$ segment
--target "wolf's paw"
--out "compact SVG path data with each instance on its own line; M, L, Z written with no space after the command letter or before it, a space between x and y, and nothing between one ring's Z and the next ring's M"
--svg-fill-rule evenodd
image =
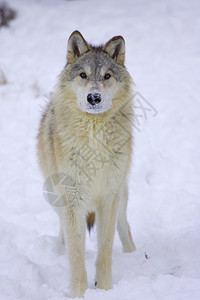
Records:
M95 279L95 283L94 284L95 288L101 289L108 290L112 288L112 285L110 280L106 280L102 279L104 280L99 279Z
M136 250L136 247L133 241L130 242L125 245L123 245L123 252L126 253L130 253Z
M71 289L70 296L70 298L74 298L78 297L79 298L83 298L86 290L87 288L87 286L83 286L85 287L76 287L75 289Z
M79 298L83 298L85 292L87 288L87 277L85 273L82 277L82 278L74 280L73 281L71 285L71 289L70 296L72 298L78 297Z

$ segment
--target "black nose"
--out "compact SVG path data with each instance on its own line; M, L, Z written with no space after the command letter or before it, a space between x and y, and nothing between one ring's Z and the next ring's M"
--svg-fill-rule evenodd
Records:
M98 93L89 93L87 96L87 101L92 105L93 105L97 104L101 102L101 95Z

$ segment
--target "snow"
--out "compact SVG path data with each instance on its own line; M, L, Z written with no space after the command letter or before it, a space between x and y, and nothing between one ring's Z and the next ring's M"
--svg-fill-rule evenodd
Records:
M96 233L87 236L86 259L89 287L85 294L85 300L148 300L200 300L200 184L199 180L200 164L200 97L200 43L199 39L200 25L200 4L198 0L171 0L97 1L10 0L9 5L18 10L17 18L6 27L0 29L0 70L5 74L8 83L0 86L0 173L0 239L0 299L5 300L62 300L67 299L69 292L69 267L64 248L58 238L59 227L57 217L42 195L43 179L39 171L35 152L37 131L42 108L47 100L46 96L52 90L58 75L65 63L67 39L73 30L79 29L88 42L98 44L106 41L115 35L123 35L126 41L126 65L136 84L142 103L148 106L147 102L158 112L155 117L150 112L145 120L139 119L139 131L135 129L135 145L133 162L130 177L130 185L128 217L137 248L136 253L122 254L118 235L115 239L113 258L113 288L108 291L93 289L94 282L96 247Z

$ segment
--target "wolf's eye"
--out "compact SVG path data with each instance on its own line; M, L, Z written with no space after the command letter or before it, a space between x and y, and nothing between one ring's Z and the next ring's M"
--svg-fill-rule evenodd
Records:
M107 72L104 76L105 81L106 80L110 79L111 75L108 73Z
M83 79L86 79L87 77L86 73L85 72L81 72L83 73L80 73L80 77Z

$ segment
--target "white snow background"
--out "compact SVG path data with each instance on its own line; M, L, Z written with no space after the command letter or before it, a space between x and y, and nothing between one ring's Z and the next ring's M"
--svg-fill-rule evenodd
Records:
M116 233L113 257L113 288L108 291L93 288L95 269L96 247L96 234L94 229L91 236L87 235L86 252L86 259L89 287L85 294L85 300L200 300L200 123L200 2L196 0L168 0L101 1L9 0L9 5L17 10L17 18L11 22L8 28L4 27L0 28L0 69L7 77L7 84L0 85L0 300L62 300L67 299L69 292L69 268L64 248L60 243L58 236L59 229L57 217L50 206L44 199L42 193L43 179L38 168L36 156L36 137L42 108L47 100L45 96L52 90L58 75L65 64L67 40L72 31L79 29L88 42L96 44L104 43L114 35L122 35L126 41L126 65L136 84L139 92L159 113L154 117L148 113L147 121L140 118L140 132L135 129L135 143L133 163L130 176L128 217L137 249L136 253L122 254L119 238Z

